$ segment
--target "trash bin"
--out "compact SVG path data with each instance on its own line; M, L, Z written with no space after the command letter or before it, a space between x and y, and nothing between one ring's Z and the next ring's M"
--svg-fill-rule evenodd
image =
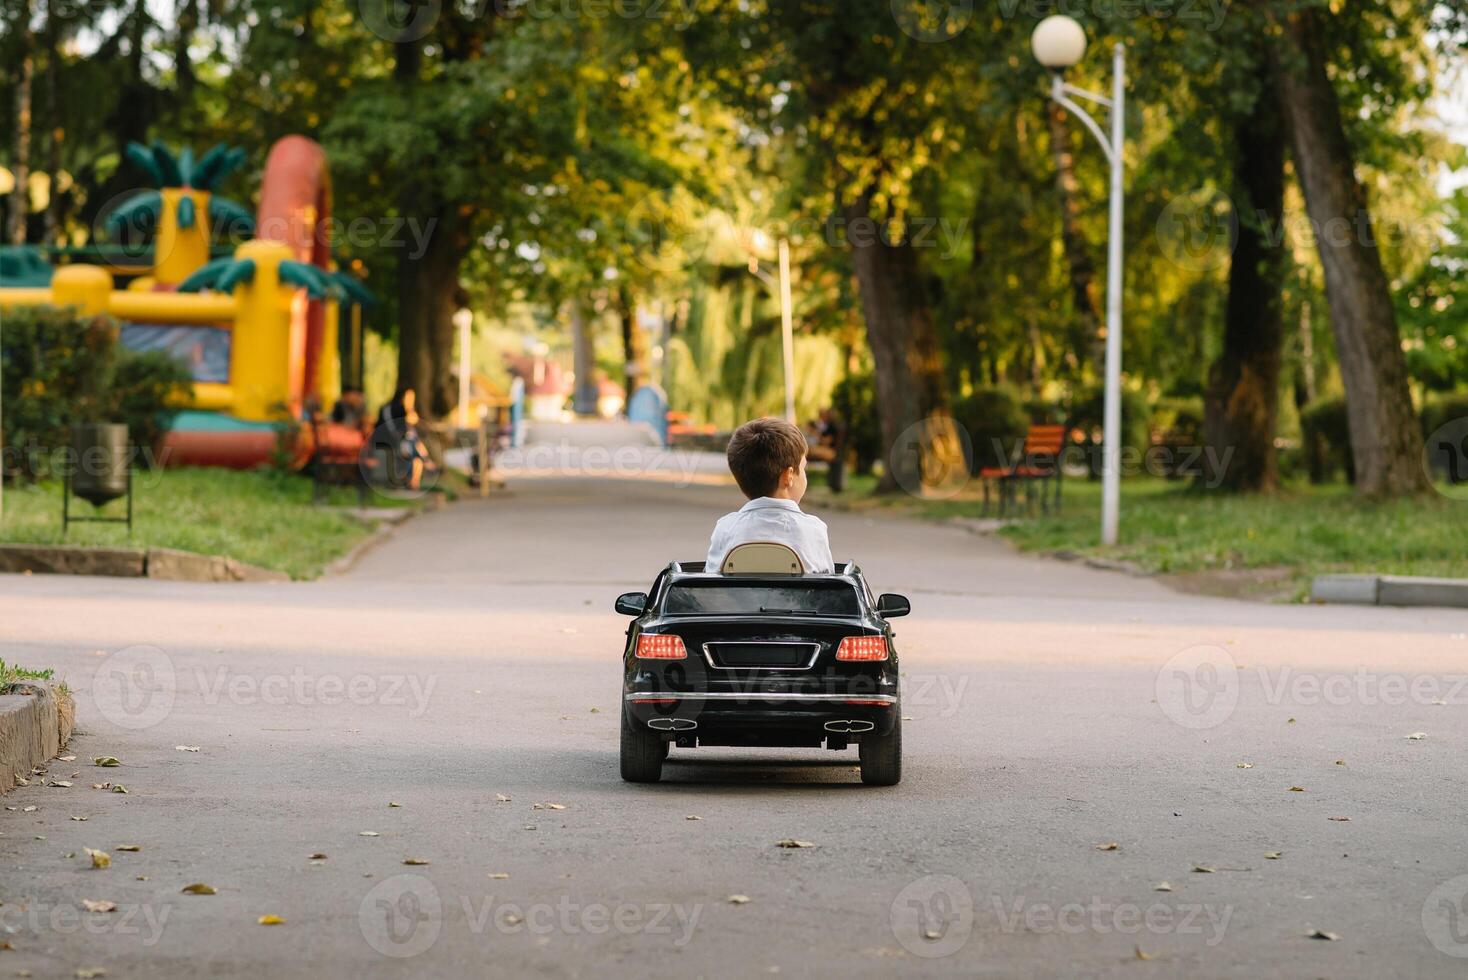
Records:
M129 471L128 427L122 424L88 423L75 426L72 440L73 458L72 493L98 507L127 494Z

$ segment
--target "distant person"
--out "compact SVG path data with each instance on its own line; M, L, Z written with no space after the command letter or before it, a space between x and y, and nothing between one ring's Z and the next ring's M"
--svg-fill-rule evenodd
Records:
M420 489L424 473L436 469L418 431L420 418L416 410L416 393L411 387L399 392L394 399L383 406L378 415L378 424L374 432L374 445L387 453L399 483L409 490Z
M368 413L364 393L360 388L349 386L343 388L341 395L332 409L330 418L332 423L360 430L366 427Z
M828 407L821 410L816 426L819 445L828 461L827 476L827 487L834 493L842 493L845 485L845 463L848 433L848 427L843 417L836 409Z
M776 542L790 546L799 557L806 573L830 573L835 570L825 523L818 518L800 511L799 504L807 488L807 439L798 427L781 419L763 418L744 423L731 437L726 454L730 470L740 488L750 500L742 508L719 519L713 532L704 569L717 572L731 549L738 545L754 542Z
M510 443L512 447L519 448L524 444L526 426L525 415L526 386L523 375L518 369L514 369L509 389Z

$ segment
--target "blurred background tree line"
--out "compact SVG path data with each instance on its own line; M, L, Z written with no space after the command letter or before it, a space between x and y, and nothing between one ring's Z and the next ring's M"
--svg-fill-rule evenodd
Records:
M269 143L296 131L322 142L329 154L342 233L336 256L384 300L372 312L382 387L414 387L431 415L445 416L455 403L453 311L467 305L480 315L476 367L495 377L529 333L568 353L579 338L602 373L626 387L661 382L674 409L721 428L782 409L779 303L755 270L771 267L781 237L793 251L798 413L805 419L833 402L848 417L861 467L883 460L901 433L927 418L951 415L973 435L975 466L1032 421L1070 420L1088 441L1100 428L1106 161L1087 132L1046 100L1046 78L1028 51L1029 33L1053 3L948 5L911 0L681 0L559 3L483 0L414 5L381 0L7 0L0 49L6 241L79 248L105 241L103 217L141 179L121 151L131 139L200 147L224 140L254 152L222 192L250 202ZM1463 106L1466 0L1254 0L1223 5L1163 0L1142 6L1070 4L1093 43L1072 81L1104 90L1110 42L1129 45L1125 314L1125 440L1232 447L1225 486L1264 491L1292 475L1341 473L1372 495L1422 490L1422 431L1468 414L1468 149L1441 116Z

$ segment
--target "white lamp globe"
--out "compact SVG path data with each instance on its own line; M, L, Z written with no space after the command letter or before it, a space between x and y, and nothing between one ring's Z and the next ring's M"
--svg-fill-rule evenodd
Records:
M1086 39L1083 29L1076 20L1064 15L1053 15L1043 19L1036 27L1032 35L1032 50L1037 60L1045 67L1053 71L1061 71L1077 64L1085 52Z

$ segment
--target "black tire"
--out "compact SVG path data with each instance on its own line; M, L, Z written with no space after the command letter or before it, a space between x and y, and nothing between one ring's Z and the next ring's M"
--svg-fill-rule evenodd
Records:
M665 752L662 741L658 735L643 728L634 727L624 713L621 728L620 755L620 774L625 781L644 783L660 782Z
M859 753L862 782L867 785L890 786L900 782L902 757L901 719L895 722L891 733L881 737L864 736L859 744Z

